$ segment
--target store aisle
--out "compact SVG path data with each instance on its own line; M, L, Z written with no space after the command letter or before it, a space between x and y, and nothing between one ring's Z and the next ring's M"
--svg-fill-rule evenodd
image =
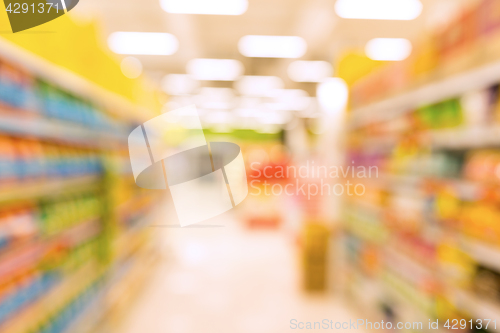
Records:
M299 262L297 250L290 238L283 231L251 231L243 229L235 218L230 218L222 223L218 218L215 223L223 226L206 226L196 225L190 228L158 227L164 246L165 258L143 294L136 302L120 333L188 333L193 332L216 333L247 333L285 332L292 331L289 324L292 319L302 322L323 320L346 321L354 318L351 313L330 297L304 295L300 290Z

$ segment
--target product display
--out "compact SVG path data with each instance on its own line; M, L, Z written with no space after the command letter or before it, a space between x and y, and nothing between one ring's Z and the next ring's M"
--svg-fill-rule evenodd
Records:
M283 333L287 332L382 333L500 333L500 0L208 0L102 1L68 0L43 3L4 0L0 33L0 333ZM20 20L27 29L17 31Z
M469 68L465 78L476 76L464 85L455 84L461 74L454 74L443 80L425 82L409 91L353 111L348 139L348 159L366 167L376 166L380 176L365 180L366 195L347 199L343 217L345 230L344 244L347 250L349 289L366 311L376 309L376 316L395 321L426 321L439 319L440 327L446 329L453 321L473 323L492 320L488 328L473 324L472 329L494 332L500 329L500 302L498 298L498 277L500 273L500 203L499 198L500 142L498 134L498 86L500 75L494 81L494 75L480 69ZM481 29L470 29L486 23L476 17L484 14L484 4L465 13L458 22L454 22L437 39L440 61L455 61L463 49L476 42L494 41L493 27L483 34ZM353 89L353 101L372 101L384 95L377 93L377 98L367 98L369 84L374 88L383 72L390 69L383 69ZM396 92L393 88L383 87L384 92ZM367 112L378 112L372 117L366 117ZM370 289L369 296L359 292ZM412 87L410 77L405 86ZM437 75L440 69L433 68ZM470 90L464 90L470 84Z
M140 253L151 247L152 239L147 228L137 228L151 221L151 214L161 197L158 193L137 188L131 175L127 152L127 131L136 121L110 114L99 107L101 99L90 100L68 92L65 88L32 74L20 64L11 63L0 59L0 174L0 331L15 333L43 332L48 333L71 332L71 325L87 315L87 323L96 322L97 315L86 313L95 302L113 303L107 299L115 287L127 282L128 288L136 288L137 278L131 279L135 267L143 264ZM102 305L99 316L108 310ZM87 332L94 331L90 325Z
M461 73L490 63L498 59L500 51L496 46L500 38L499 13L497 0L481 0L474 3L462 10L462 14L435 33L423 35L413 47L412 55L402 62L395 62L376 70L374 73L356 82L352 88L351 107L358 108L391 96L396 96L402 92L410 90L422 82L434 83L453 74ZM454 86L463 88L475 80L455 81ZM484 78L480 78L482 85L490 80L488 75ZM445 93L445 90L434 87L434 92ZM423 101L414 101L419 104Z

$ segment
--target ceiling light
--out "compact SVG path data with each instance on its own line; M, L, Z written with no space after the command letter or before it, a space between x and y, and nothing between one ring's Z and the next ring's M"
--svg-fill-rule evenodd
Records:
M384 61L400 61L406 59L410 55L412 50L412 46L411 42L405 39L401 38L376 38L371 40L366 44L365 51L368 57L373 60Z
M337 0L335 7L335 11L340 17L348 19L368 19L391 20L412 20L418 17L422 11L422 3L418 0Z
M199 88L199 81L195 80L192 76L185 74L168 74L163 78L161 82L161 86L162 90L168 94L173 95L186 95L192 93Z
M262 99L258 97L255 97L243 96L239 98L239 108L248 109L256 108L262 105Z
M289 65L288 70L288 75L290 79L296 82L320 82L327 78L333 76L333 69L331 64L325 61L294 61Z
M162 9L169 13L182 14L195 14L218 15L240 15L246 12L248 5L248 0L160 0L160 2Z
M273 110L294 111L299 111L307 109L310 105L311 99L306 91L298 89L275 89L270 95L273 101L272 103L267 103L268 107Z
M250 96L254 96L258 97L267 96L275 89L281 89L284 87L284 83L282 79L278 77L274 76L243 76L235 83L235 87L241 95Z
M307 44L303 38L295 36L268 36L248 35L243 37L239 40L238 47L241 54L248 57L280 58L298 58L304 55L307 49Z
M193 59L188 62L187 67L187 72L197 80L220 81L232 81L243 75L244 68L241 62L231 59Z
M319 103L326 112L331 113L336 113L341 111L347 106L348 98L348 89L347 85L343 79L339 78L329 78L324 81L318 85L317 90L317 98Z
M170 55L175 53L178 49L178 40L174 35L167 33L132 32L113 32L108 39L108 45L112 51L118 54L143 55Z
M197 106L206 109L230 109L236 105L237 101L234 90L229 88L203 87L200 91L199 95L195 96Z

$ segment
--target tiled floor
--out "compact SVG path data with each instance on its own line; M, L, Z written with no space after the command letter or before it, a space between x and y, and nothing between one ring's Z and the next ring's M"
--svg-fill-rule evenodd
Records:
M188 228L176 228L171 226L157 229L164 246L165 258L157 272L144 292L138 299L130 315L126 320L120 333L276 333L298 331L291 328L290 321L294 319L303 322L327 319L337 321L348 321L355 318L349 311L331 297L307 296L300 291L298 251L289 236L281 231L250 231L243 228L227 214L226 220L214 219L204 224L223 225L223 227L205 227L198 225Z

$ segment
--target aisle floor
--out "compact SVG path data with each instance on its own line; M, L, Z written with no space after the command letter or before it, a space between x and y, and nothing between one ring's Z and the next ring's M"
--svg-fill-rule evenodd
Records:
M291 328L290 320L295 319L299 322L328 320L341 321L355 320L354 315L350 311L331 296L307 295L301 292L297 249L289 235L279 230L253 231L244 229L234 220L227 220L222 223L216 223L224 226L206 226L196 225L190 228L177 228L173 226L158 227L158 232L162 242L164 257L161 261L159 267L142 294L136 301L120 333L189 333L193 332L214 333L276 333L298 331Z

